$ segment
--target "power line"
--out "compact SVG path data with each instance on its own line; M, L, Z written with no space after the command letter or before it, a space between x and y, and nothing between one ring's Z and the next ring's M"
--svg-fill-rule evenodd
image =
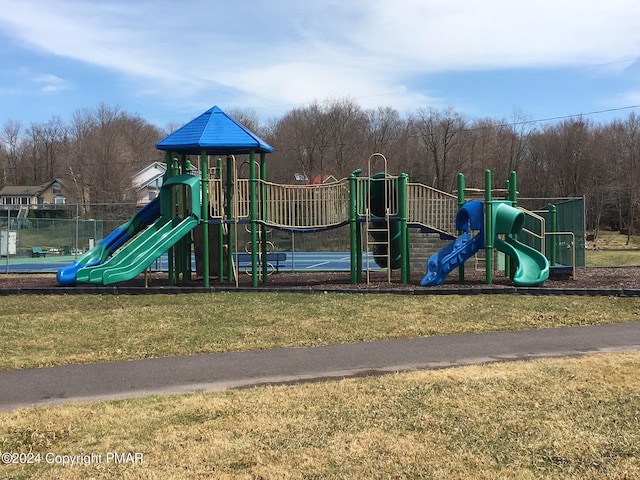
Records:
M543 118L542 119L528 120L506 123L498 125L496 126L514 126L548 122L568 119L589 116L600 114L616 112L635 109L640 108L640 105L629 105L631 106L620 107L608 109L593 111L567 115Z

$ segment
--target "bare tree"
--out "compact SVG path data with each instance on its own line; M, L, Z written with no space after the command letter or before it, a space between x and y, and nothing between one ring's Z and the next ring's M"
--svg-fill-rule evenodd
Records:
M84 213L88 215L89 204L134 202L131 180L133 175L145 165L157 160L162 160L162 153L154 148L161 135L157 128L149 124L137 116L130 115L117 108L102 104L94 109L80 109L75 112L69 130L69 139L65 167L66 175L78 201L84 205Z
M633 111L624 122L614 122L614 128L617 133L617 158L618 172L619 198L620 226L627 228L627 246L634 229L634 219L640 198L640 188L638 184L638 175L640 167L640 118Z
M617 177L616 164L617 147L616 142L616 130L611 126L600 126L594 131L593 154L593 160L588 173L590 184L587 192L587 229L594 231L594 241L596 241L600 227L605 220L609 208L616 203L616 198L620 197L619 184Z
M559 181L561 190L565 192L564 195L576 196L585 191L585 171L589 171L588 166L590 162L590 142L591 130L589 122L580 118L565 121L559 124L556 128L556 134L558 138L557 166L559 170L557 177Z
M366 142L367 117L361 108L354 100L347 98L345 99L332 101L326 105L325 122L327 126L329 142L328 157L328 168L333 175L343 177L356 168L362 166L363 159L371 153L363 152Z
M259 119L257 114L254 110L248 109L229 109L226 113L235 120L242 125L257 135L261 136L261 128Z
M456 150L460 145L461 134L465 130L466 122L460 115L449 109L443 112L433 109L420 109L413 119L412 123L423 150L426 161L427 167L430 165L433 176L433 185L443 190L453 187L455 175L450 172L455 172L455 161Z
M21 164L24 157L24 149L21 138L22 125L18 121L8 120L4 125L0 134L0 141L4 148L4 161L5 165L3 173L3 183L6 184L18 185L22 179Z
M413 176L413 169L416 163L412 161L413 154L409 153L411 143L408 122L400 117L398 111L390 107L381 107L375 110L370 110L366 112L367 118L367 123L365 135L365 146L364 154L383 153L389 161L389 167L392 171L405 172Z
M68 125L63 122L59 117L53 117L49 122L40 124L32 123L27 131L28 139L28 153L31 183L35 185L48 181L62 173L60 164L60 156L66 145L68 138Z
M557 185L557 181L555 177L557 165L557 138L553 133L552 129L544 128L531 134L529 141L528 154L519 171L518 187L522 196L537 197L546 197L557 196L559 192Z
M326 101L322 104L314 102L308 106L294 109L272 126L270 136L275 137L276 160L288 166L290 177L295 173L303 174L309 179L326 174L337 176L346 176L353 169L362 164L363 150L365 141L366 115L352 99Z
M508 170L509 172L518 170L526 157L532 131L531 123L531 119L518 109L515 109L512 117L512 123L509 127L509 165Z

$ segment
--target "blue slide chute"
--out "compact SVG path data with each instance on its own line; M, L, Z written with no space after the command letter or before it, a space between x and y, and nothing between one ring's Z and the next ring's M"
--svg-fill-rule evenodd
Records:
M478 201L471 201L464 204L459 210L456 216L456 229L463 232L456 240L431 256L427 263L427 271L419 285L423 286L433 286L443 284L448 274L471 257L479 250L484 248L484 220L483 203ZM471 231L477 231L476 235L471 236Z
M160 217L160 203L158 197L150 202L140 210L126 223L118 227L97 244L96 246L85 253L70 265L60 268L57 273L57 284L66 286L75 284L77 272L82 268L100 265L118 249L141 231Z

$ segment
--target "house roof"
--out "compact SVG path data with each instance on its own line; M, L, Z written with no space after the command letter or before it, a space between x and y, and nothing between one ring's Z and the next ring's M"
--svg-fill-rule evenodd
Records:
M40 185L34 186L6 186L0 190L0 196L36 196L40 194L49 188L55 181L61 183L59 180L55 178L51 180Z
M165 175L166 171L166 164L159 162L153 162L142 169L134 175L133 182L134 187L137 187L137 192L145 188L150 184L161 178ZM148 177L143 180L138 180L146 173L151 171L155 169L155 173Z
M161 162L156 161L147 165L140 170L135 174L133 176L134 178L139 176L149 170L156 169L160 171L165 172L166 170L166 164Z
M267 143L216 106L214 106L193 120L171 134L155 145L159 150L198 155L203 151L210 155L248 154L253 150L257 153L270 153L275 150Z

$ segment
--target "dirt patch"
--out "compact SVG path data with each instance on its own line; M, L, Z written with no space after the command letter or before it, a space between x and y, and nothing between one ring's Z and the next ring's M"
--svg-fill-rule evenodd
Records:
M409 283L405 285L401 284L399 272L394 272L389 283L385 272L371 272L368 284L366 272L363 273L363 282L354 285L350 283L350 272L283 273L270 274L267 284L260 283L259 288L314 289L371 291L372 290L416 290L425 288L419 285L423 272L413 274ZM577 269L575 279L568 274L552 275L542 288L589 289L640 289L640 267L603 267ZM478 271L466 271L464 284L460 284L457 272L451 273L442 286L426 288L431 289L459 289L498 288L508 286L513 286L513 282L501 272L495 272L492 285L487 285L485 273ZM55 274L0 274L0 288L6 289L25 288L57 288ZM170 285L166 273L154 273L148 275L147 279L142 275L135 279L117 286L142 287L146 285L153 287L161 287ZM251 287L251 277L241 273L239 280L239 287ZM184 285L198 287L203 285L202 279L184 282ZM209 285L230 287L234 285L212 279Z

